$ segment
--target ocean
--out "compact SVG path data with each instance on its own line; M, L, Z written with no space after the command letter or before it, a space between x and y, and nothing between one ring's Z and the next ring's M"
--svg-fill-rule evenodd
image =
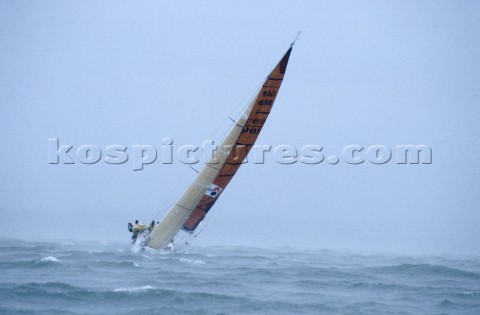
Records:
M81 242L30 242L0 238L0 314L343 314L480 314L480 258L471 256L463 257L442 255L436 256L414 256L320 250L315 251L290 248L265 249L238 247L201 247L193 245L178 251L158 252L147 250L135 253L128 244Z

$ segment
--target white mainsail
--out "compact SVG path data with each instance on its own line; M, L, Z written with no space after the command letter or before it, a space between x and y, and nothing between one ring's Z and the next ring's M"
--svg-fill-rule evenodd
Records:
M267 78L256 96L236 121L226 136L211 160L205 166L187 190L167 213L151 233L147 246L157 250L166 248L176 235L182 228L187 231L193 232L222 193L241 165L244 159L255 142L269 114L279 90L284 76L293 44ZM243 147L240 151L234 149L238 147Z
M217 175L227 159L237 139L240 134L254 104L250 104L233 126L212 158L205 166L194 181L172 208L163 218L152 232L149 239L148 246L157 250L165 248L173 239L201 199Z

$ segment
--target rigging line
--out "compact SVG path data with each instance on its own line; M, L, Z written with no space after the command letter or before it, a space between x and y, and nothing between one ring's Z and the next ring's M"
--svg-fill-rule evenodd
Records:
M178 248L178 250L182 250L186 247L189 246L189 241L192 235L192 234L184 232L186 233L181 237L177 239L174 239L174 248Z
M250 105L253 100L253 99L261 88L261 85L260 87L256 87L254 91L248 96L244 98L235 105L233 106L228 106L231 108L226 110L228 111L226 112L231 112L237 110L239 107L239 111L238 114L233 117L240 117L244 112L246 108ZM223 133L217 129L214 131L212 131L211 135L209 140L214 140L214 137L217 138L219 144L223 142L224 139L231 129L233 125L228 125L223 132ZM236 120L233 120L234 123L236 123Z
M187 239L188 239L189 235L187 234L183 234L178 240L174 240L174 242L176 241L181 244L182 243Z
M208 221L209 217L207 215L200 224L198 228L198 232L194 233L194 232L186 234L186 239L185 237L178 240L179 244L179 249L181 249L182 250L191 246L193 241L194 241L199 234L203 232L208 225Z
M238 114L235 115L235 117L239 117L244 114L246 109L250 106L256 97L259 92L262 88L264 82L258 86L257 84L257 86L249 96L242 101L238 103L233 107L238 108L240 108ZM233 128L233 125L229 125L223 133L218 143L222 143L231 129ZM235 125L239 126L236 124L236 120L232 119L231 117L227 115L228 118L233 121L234 125ZM211 138L213 141L212 137Z
M206 224L198 233L194 234L194 238L195 238L203 232L206 226Z
M199 171L194 168L190 165L189 166L190 168L198 174L199 174Z
M229 106L229 108L227 108L227 112L233 112L238 111L238 114L233 117L240 117L244 112L246 108L250 105L253 100L253 99L261 88L261 84L260 87L257 86L250 95L248 95L239 101L233 106ZM221 143L228 133L232 127L230 124L222 134L221 135L219 130L213 131L211 135L210 140L213 140L214 135L215 136L220 135L219 137L215 137L219 139L219 143ZM236 120L234 120L235 124Z
M164 212L166 208L167 210L170 208L175 204L175 201L172 201L169 205L165 207L165 206L169 200L170 200L173 195L175 191L178 187L181 181L183 181L188 169L186 167L182 175L177 181L176 183L170 191L166 199L165 198L163 204L165 205L161 208L159 210L154 217L156 220L159 216L160 212Z
M290 47L293 47L297 40L298 42L299 38L299 37L302 32L303 31L299 31L296 37L292 43Z
M247 102L243 101L238 104L242 105L239 112L238 113L235 117L239 117L245 113L246 109L250 106L261 89L261 86L256 88L252 94L247 98ZM219 142L218 141L219 144L223 142L223 141L227 136L229 132L235 125L243 128L243 126L240 126L236 124L236 120L232 119L231 117L227 115L227 116L233 123L233 125L229 125L226 131L224 131ZM239 105L235 106L239 108Z
M171 203L167 206L160 208L159 210L154 217L156 219L157 219L160 213L160 212L164 212L172 207L175 203L176 202L173 202Z
M193 237L193 234L189 234L186 238L182 244L183 245L182 248L185 248L190 246L192 237Z

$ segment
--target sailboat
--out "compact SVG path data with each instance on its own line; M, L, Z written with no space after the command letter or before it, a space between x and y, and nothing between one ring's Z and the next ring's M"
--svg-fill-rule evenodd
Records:
M147 246L153 249L159 250L168 248L178 233L182 230L190 233L194 232L226 188L244 161L259 135L268 117L280 89L295 40L266 79L259 91L236 120L209 162L205 165L196 178L189 186L184 193L159 222L149 236L147 242Z

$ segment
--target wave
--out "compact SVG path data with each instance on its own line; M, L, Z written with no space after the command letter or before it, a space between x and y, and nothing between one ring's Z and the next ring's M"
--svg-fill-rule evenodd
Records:
M198 265L205 264L207 263L201 260L197 260L185 258L180 258L179 261L183 263L189 263L187 264Z
M52 256L47 256L49 257L45 257L40 259L35 262L36 263L60 263L60 262L57 258Z
M192 314L232 313L249 314L435 314L445 313L475 315L480 313L480 259L455 257L414 257L344 253L326 250L316 251L262 249L229 247L190 247L187 252L160 252L147 250L133 255L129 245L90 243L32 243L10 242L2 244L0 239L0 314L20 313L31 314L98 314L131 314L135 313Z
M104 268L108 267L117 269L118 268L123 268L125 267L130 268L128 267L140 268L140 264L139 266L135 261L131 260L123 260L118 261L104 260L94 260L96 261L91 261L92 264L99 265L99 266Z
M8 283L2 283L0 290L0 296L7 301L17 300L18 301L23 301L27 300L31 302L36 300L41 301L48 297L48 302L53 298L67 299L77 295L76 294L85 290L67 283L59 282L46 282L42 283L38 282L31 282L29 283L20 284Z
M55 266L62 265L62 263L55 257L51 256L47 256L39 259L34 260L33 263L34 266Z
M47 299L50 303L55 300L60 301L90 301L93 299L98 300L107 300L112 299L116 300L124 298L118 294L128 293L144 293L148 291L154 292L155 296L164 296L174 294L178 291L161 289L148 285L137 287L121 287L112 289L104 288L87 288L73 285L68 283L60 282L46 282L44 283L33 282L18 285L12 284L4 284L0 289L0 295L11 300L22 300L27 299L31 302L33 301Z
M152 290L156 289L155 287L148 285L145 286L129 288L117 288L112 291L114 292L142 292L150 290Z
M455 268L438 265L422 264L403 264L399 265L393 266L378 267L374 268L375 271L383 273L395 274L415 276L416 275L441 276L446 277L457 277L473 279L480 279L480 274Z
M477 303L468 303L468 304L452 301L448 299L445 299L436 305L442 309L446 309L450 311L460 311L460 309L464 315L466 311L472 311L471 315L472 314L478 314L478 310L480 309L480 303L476 302Z
M351 285L350 288L354 289L369 290L378 290L386 292L389 291L394 292L398 292L402 291L407 292L430 291L433 291L439 289L432 286L416 286L394 283L386 283L376 282L372 283L364 282L359 282Z

